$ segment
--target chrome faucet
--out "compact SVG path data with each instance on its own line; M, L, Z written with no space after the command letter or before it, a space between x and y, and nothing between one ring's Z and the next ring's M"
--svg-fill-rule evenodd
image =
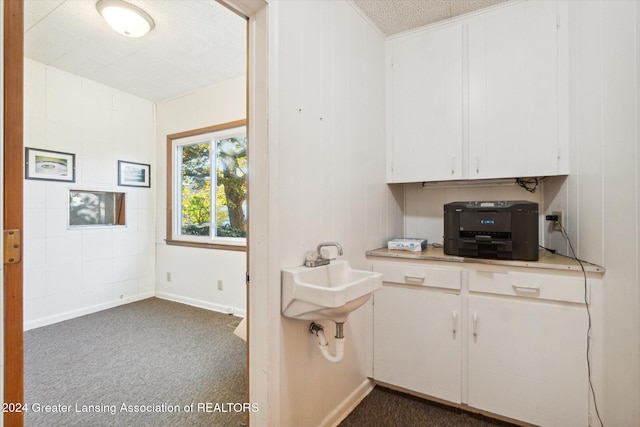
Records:
M318 258L322 258L321 249L323 247L333 246L337 248L338 252L338 256L342 256L343 254L343 250L340 244L336 242L326 242L318 244L317 249Z
M336 247L338 252L338 256L343 256L343 251L342 246L336 242L325 242L318 244L316 253L310 252L310 257L308 253L305 262L305 267L315 267L330 264L330 258L325 258L322 256L321 249L324 247L332 246Z

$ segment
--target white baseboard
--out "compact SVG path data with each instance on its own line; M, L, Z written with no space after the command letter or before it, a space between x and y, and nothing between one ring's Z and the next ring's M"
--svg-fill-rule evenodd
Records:
M232 314L239 317L246 317L246 309L240 309L236 307L232 307L205 301L171 293L159 291L155 291L155 296L158 298L189 305L196 307L228 314Z
M153 297L155 292L147 292L134 296L110 301L91 306L73 310L46 317L36 319L25 322L22 329L25 331L49 325L82 316L94 313L108 309Z
M326 416L320 425L320 427L336 427L347 417L374 388L375 384L371 379L366 378L349 396L330 413Z

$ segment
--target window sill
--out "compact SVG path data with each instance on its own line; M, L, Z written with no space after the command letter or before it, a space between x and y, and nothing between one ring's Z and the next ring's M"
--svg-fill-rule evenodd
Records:
M200 242L186 241L165 239L166 244L172 246L178 246L198 248L209 249L223 250L234 251L239 251L246 252L247 248L245 243L244 245L234 244L206 243Z
M92 229L90 230L97 229L106 229L123 228L127 228L127 225L122 224L91 224L89 225L70 225L66 228L69 230L83 230Z

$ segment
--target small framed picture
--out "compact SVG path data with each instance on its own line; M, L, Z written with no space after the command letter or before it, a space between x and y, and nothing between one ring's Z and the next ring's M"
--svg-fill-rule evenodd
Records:
M75 182L75 154L25 147L25 179L69 182Z
M118 160L118 185L121 186L144 187L150 187L150 164L145 164Z

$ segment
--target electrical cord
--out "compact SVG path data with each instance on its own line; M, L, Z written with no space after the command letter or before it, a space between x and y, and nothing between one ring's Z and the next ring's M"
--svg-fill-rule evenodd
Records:
M549 252L552 254L554 254L558 251L557 250L545 247L541 245L537 245L540 246L538 247Z
M592 321L589 302L588 299L588 294L587 275L583 263L584 262L577 257L570 239L564 228L560 222L556 220L556 224L560 229L561 233L567 242L571 253L570 257L577 261L580 266L584 279L584 298L588 320L587 337L586 345L587 343L586 357L589 387L593 398L595 412L601 427L603 427L603 422L598 409L595 391L593 385L591 377L591 365L589 357L591 349L590 346L590 338L592 326Z
M537 178L536 176L532 178L516 178L515 181L518 185L530 193L534 193L538 187L538 186L543 180L548 177Z

